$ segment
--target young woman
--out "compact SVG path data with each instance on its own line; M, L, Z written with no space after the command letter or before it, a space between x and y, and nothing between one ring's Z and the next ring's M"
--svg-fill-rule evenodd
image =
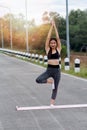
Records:
M52 24L49 31L45 45L46 55L47 53L48 59L48 63L47 70L36 79L36 82L39 83L48 83L52 84L52 94L50 104L52 106L54 105L57 94L58 86L60 79L60 73L59 60L61 49L61 44L58 33L56 26L53 20L52 23ZM53 29L54 28L56 36L56 38L51 38L51 34Z

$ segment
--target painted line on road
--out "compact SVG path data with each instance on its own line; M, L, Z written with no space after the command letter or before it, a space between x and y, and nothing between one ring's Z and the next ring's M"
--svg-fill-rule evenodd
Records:
M68 76L72 78L78 79L83 81L87 82L87 79L82 78L71 75L70 74L62 73L63 75Z
M25 107L20 107L16 106L16 110L18 111L29 110L40 110L53 109L60 109L73 108L87 108L87 104L75 104L71 105L61 105L47 106L39 106Z
M73 78L87 82L87 79L86 79L72 75L65 73L61 72L63 75L68 76L72 78ZM36 65L38 68L42 68L43 70L47 69L45 67L38 65L34 64L29 62L29 64L31 64L35 67Z

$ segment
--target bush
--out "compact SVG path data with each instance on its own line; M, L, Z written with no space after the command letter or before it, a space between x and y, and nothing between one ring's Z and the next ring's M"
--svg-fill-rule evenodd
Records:
M67 53L66 49L67 51L67 49L65 45L62 45L61 56L62 58L66 57Z

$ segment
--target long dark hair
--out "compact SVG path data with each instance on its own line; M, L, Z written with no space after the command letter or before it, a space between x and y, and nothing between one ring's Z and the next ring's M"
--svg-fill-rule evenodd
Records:
M57 39L55 37L51 37L49 41L49 45L52 40L56 41L57 44ZM52 49L51 46L48 54L50 56L52 53Z
M51 37L49 41L49 45L52 40L56 41L57 44L57 39L55 37Z

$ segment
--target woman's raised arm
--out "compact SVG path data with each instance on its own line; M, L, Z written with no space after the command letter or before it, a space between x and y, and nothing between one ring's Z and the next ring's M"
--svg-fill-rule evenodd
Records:
M49 40L50 40L53 27L53 22L48 33L46 41L45 46L46 53L48 53L49 49Z
M56 35L57 42L58 46L57 48L60 53L61 49L61 44L58 32L57 28L55 24L55 21L54 24L53 23Z

